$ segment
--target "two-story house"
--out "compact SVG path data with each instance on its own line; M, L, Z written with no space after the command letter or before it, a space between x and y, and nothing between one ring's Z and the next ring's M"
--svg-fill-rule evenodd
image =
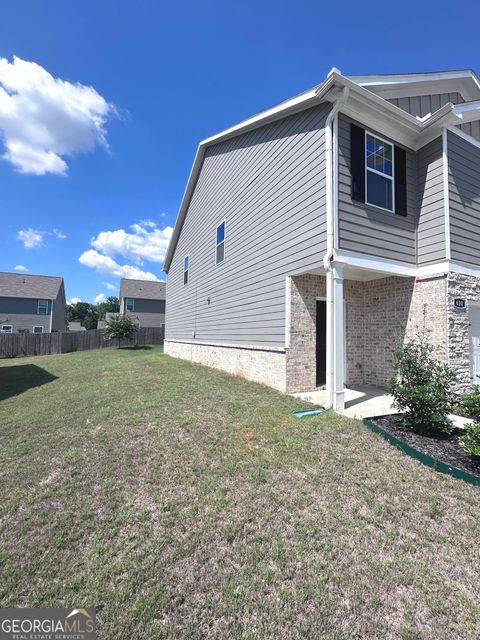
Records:
M480 83L473 71L346 77L334 68L320 85L200 142L165 260L168 301L165 352L216 367L268 384L284 391L308 391L325 384L330 405L339 410L344 406L344 385L372 384L383 387L391 372L392 350L404 340L426 330L437 354L457 370L461 390L480 380Z
M165 282L153 281L147 281L132 279L121 279L120 288L120 313L131 317L139 327L165 327L165 322L166 290L166 286Z
M62 277L58 277L0 272L0 332L5 333L13 333L23 331L35 334L66 330L65 313L65 297L64 282Z

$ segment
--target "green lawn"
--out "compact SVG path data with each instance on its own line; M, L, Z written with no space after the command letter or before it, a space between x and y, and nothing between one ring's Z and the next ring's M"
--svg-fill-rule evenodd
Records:
M480 635L480 489L437 473L401 454L356 421L330 414L296 421L290 414L300 403L267 388L165 356L159 348L136 350L109 349L64 355L0 361L0 606L92 606L97 608L99 638L112 640L193 639L329 639L478 639Z

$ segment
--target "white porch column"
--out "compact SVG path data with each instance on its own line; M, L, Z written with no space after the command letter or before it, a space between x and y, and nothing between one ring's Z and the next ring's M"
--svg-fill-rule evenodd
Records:
M333 270L329 269L326 274L326 386L327 404L333 407L334 370L333 363L333 353L334 317L334 308L333 291L334 285Z
M332 402L334 410L343 410L345 405L345 391L344 386L345 374L344 367L345 357L344 348L345 336L343 281L344 282L343 266L333 263L333 310L334 314L333 323L333 395Z

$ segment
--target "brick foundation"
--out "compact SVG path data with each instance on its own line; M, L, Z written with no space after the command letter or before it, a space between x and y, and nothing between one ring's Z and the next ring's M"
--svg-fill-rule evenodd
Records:
M165 353L173 357L180 358L211 367L273 387L281 391L286 392L286 379L285 352L255 348L215 345L169 341L165 341L164 346Z

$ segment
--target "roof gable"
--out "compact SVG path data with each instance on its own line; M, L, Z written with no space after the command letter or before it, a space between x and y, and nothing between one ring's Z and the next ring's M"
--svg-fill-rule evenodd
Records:
M120 285L120 298L127 297L154 300L165 300L166 296L166 283L158 281L150 281L130 279L122 279Z
M458 92L465 102L480 100L480 83L475 73L470 70L458 70L456 71L434 72L403 74L369 75L363 76L347 76L351 80L361 86L386 99L408 97L423 96Z
M63 277L35 275L0 272L0 297L39 299L48 299L55 300L61 288L63 289Z

